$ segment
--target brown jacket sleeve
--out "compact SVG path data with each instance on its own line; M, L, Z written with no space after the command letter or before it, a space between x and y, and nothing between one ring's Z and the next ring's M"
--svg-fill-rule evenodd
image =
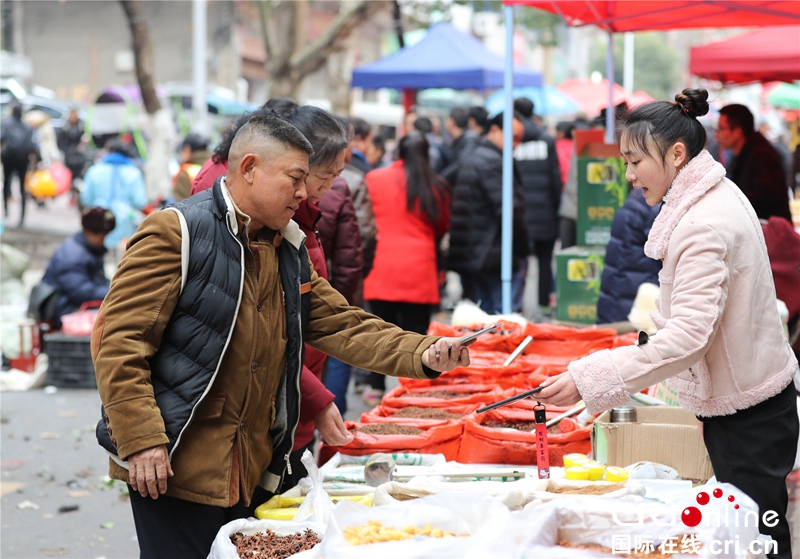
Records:
M159 347L164 330L178 301L181 284L180 225L177 217L173 211L160 211L152 214L144 220L130 241L99 313L92 337L92 351L99 393L108 417L109 432L116 443L119 456L124 460L136 452L168 442L163 421L155 400L150 378L149 359Z
M392 376L415 378L435 378L439 374L429 369L424 371L421 358L422 353L441 337L422 335L405 331L357 307L348 306L344 297L331 287L328 282L312 271L311 316L306 332L306 343L325 353L354 366Z

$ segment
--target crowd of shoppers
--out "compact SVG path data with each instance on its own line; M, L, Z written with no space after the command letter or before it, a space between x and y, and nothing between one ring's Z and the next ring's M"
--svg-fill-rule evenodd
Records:
M440 371L468 362L467 352L445 350L449 341L424 336L440 304L446 271L458 273L464 297L491 314L502 312L501 245L504 114L489 115L482 107L454 107L443 123L436 115L413 109L392 143L362 118L341 118L325 110L278 97L227 127L212 153L207 139L191 133L181 142L169 211L149 213L144 178L129 144L110 142L82 179L83 229L57 249L44 278L60 292L59 313L71 312L85 300L105 298L94 343L98 382L105 407L97 435L112 457L111 476L129 481L140 546L149 553L201 554L205 540L159 551L160 534L166 529L185 529L178 517L201 518L205 526L252 512L252 504L295 485L306 473L299 456L313 445L315 431L331 446L351 441L342 420L353 375L366 403L377 405L385 389L385 374L433 378ZM674 271L688 257L705 263L708 270L739 269L724 231L697 248L696 239L719 225L704 209L713 197L748 224L752 217L790 219L787 182L779 154L755 128L752 113L737 104L722 109L715 135L731 182L720 178L726 170L702 149L709 140L696 118L708 108L700 93L690 92L668 105L659 104L621 113L623 154L633 188L614 218L602 278L597 322L625 321L640 283L658 283L661 266ZM538 271L533 319L553 316L553 250L575 244L576 155L572 131L592 125L579 119L557 124L554 137L536 116L532 101L516 99L511 134L513 145L513 246L512 309L523 313L527 271L535 259ZM595 410L640 384L638 366L666 374L673 370L650 352L619 365L618 352L571 365L569 374L548 382L542 399L566 404L580 396ZM781 406L786 367L769 379L771 390L753 389L759 404L733 402L725 393L715 405L693 402L710 432L723 432L741 418L761 418L761 407ZM17 107L2 128L5 203L8 207L12 176L22 183L32 164L44 154ZM666 325L660 359L683 339L716 347L714 335L697 342L698 327L680 329L680 302L661 302ZM85 175L83 124L73 114L56 139L74 175ZM102 269L106 248L119 249L122 273L110 287ZM721 321L734 331L748 299L729 298ZM762 472L743 477L720 466L721 475L746 487L775 481ZM704 218L692 229L675 217L684 190L692 197L685 207ZM750 278L757 308L767 307L764 265ZM227 468L217 473L199 452L211 440ZM707 441L712 460L721 464L731 450L717 440ZM653 240L672 236L693 245L680 254ZM758 237L747 228L748 261L769 261L755 249ZM271 410L259 418L248 403L253 397ZM714 318L714 299L706 297L701 315ZM694 171L705 190L697 193L686 175ZM223 372L246 363L249 377ZM700 369L728 366L713 356ZM733 371L739 383L751 383L753 375ZM620 374L595 378L614 364ZM661 285L662 293L674 295L677 285ZM707 290L735 289L721 281ZM690 276L694 286L714 278ZM767 502L774 507L777 488Z

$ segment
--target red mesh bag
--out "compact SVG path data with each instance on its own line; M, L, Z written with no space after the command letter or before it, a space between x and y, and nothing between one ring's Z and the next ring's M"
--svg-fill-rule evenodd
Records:
M449 421L440 425L432 426L415 426L423 431L414 435L396 434L370 434L358 432L350 432L355 437L352 442L346 445L333 447L323 443L319 451L318 463L323 464L329 460L337 451L343 454L361 456L380 452L390 454L405 453L442 454L450 461L456 460L462 438L464 423L460 421ZM348 430L357 427L361 427L369 424L348 422L344 423Z
M488 421L504 422L531 422L535 420L532 402L526 404L524 400L520 405L516 403L481 414L474 413L467 417L464 424L464 432L457 460L462 463L495 463L525 465L536 465L536 432L511 429L499 429L483 425ZM591 450L590 425L565 434L548 434L548 446L551 466L563 466L563 455L573 453L588 454ZM564 412L567 408L554 408L547 409L547 418L551 419Z

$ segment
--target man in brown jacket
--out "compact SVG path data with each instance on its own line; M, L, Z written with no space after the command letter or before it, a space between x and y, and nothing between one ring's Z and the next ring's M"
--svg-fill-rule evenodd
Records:
M455 340L407 333L351 305L310 267L303 234L291 219L306 194L305 183L311 146L295 127L273 116L258 116L240 129L231 147L228 173L210 189L147 218L132 238L99 314L91 344L104 415L97 428L98 440L111 457L110 477L129 482L132 509L142 557L206 557L219 527L234 519L246 517L277 489L286 468L299 413L299 380L303 342L349 363L395 376L435 378L440 372L470 363L468 351Z

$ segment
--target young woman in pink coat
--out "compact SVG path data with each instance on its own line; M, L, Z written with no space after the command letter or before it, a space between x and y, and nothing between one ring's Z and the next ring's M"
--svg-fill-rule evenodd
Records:
M413 332L425 333L429 325L431 314L440 301L440 290L437 262L437 245L449 227L449 195L446 181L434 173L430 165L428 143L423 133L413 132L401 138L398 149L399 159L387 167L372 171L365 176L378 230L378 238L373 267L364 281L364 299L368 302L370 311L387 321ZM377 404L385 388L385 376L372 373L369 378L370 388L366 389L363 397L367 403Z
M704 440L718 481L732 483L751 497L760 507L760 531L778 542L776 557L791 558L789 527L785 516L788 499L785 481L792 469L798 445L797 395L792 381L799 365L784 335L776 304L775 289L761 227L752 205L737 186L725 178L725 170L704 148L706 134L696 117L708 113L706 90L687 89L672 102L653 102L634 109L622 127L620 145L627 167L626 178L643 193L649 205L664 204L652 227L644 250L649 257L661 260L659 312L652 315L659 329L652 337L640 332L639 344L595 353L569 365L568 371L545 381L539 400L552 405L569 405L583 399L592 414L629 402L630 395L667 378L679 394L681 405L695 414L702 423ZM763 523L765 511L775 511L780 517L775 527Z

